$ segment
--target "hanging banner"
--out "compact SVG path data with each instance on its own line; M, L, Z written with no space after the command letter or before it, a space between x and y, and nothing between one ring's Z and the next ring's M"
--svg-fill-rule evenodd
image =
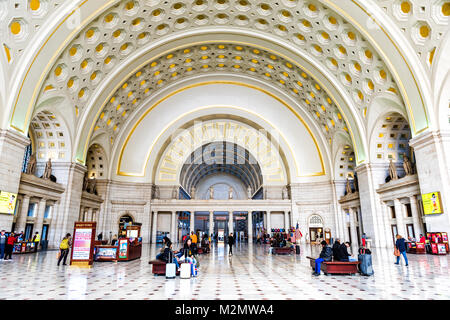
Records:
M0 213L3 213L12 215L14 214L17 198L17 194L15 193L11 193L3 191L0 191Z
M439 214L443 213L442 209L442 205L441 201L440 192L434 192L426 194L422 194L422 200L424 212L425 215L438 214Z

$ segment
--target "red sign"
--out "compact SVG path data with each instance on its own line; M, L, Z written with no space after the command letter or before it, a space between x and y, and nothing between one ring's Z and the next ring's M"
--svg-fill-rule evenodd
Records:
M93 255L94 245L96 230L96 222L75 222L73 236L73 242L71 254L71 265L83 265L85 266L92 265L93 261Z

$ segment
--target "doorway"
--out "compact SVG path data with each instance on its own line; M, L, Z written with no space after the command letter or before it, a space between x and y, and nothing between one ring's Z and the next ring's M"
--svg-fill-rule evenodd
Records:
M33 226L34 226L33 224L29 224L27 223L25 227L25 239L27 240L31 239L33 230Z
M322 228L316 228L318 227L311 228L310 226L309 230L310 236L310 243L317 242L317 239L323 239L323 232Z
M391 225L392 236L393 238L393 243L397 242L396 241L396 236L398 233L397 225Z

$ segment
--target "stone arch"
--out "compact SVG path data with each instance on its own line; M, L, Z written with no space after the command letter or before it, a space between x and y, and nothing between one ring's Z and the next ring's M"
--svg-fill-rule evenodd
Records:
M107 179L108 167L108 159L106 153L104 149L101 145L97 143L93 143L89 148L87 157L86 162L88 178L93 176L97 179Z
M66 162L71 160L71 142L69 132L64 121L63 121L52 112L47 110L42 110L33 117L31 122L30 129L32 133L31 136L34 141L37 162L46 162L50 158L55 162Z
M374 128L370 141L371 162L376 163L388 163L391 159L397 163L402 162L404 152L410 159L411 154L409 145L409 141L411 138L411 131L407 120L399 113L392 112L380 116Z

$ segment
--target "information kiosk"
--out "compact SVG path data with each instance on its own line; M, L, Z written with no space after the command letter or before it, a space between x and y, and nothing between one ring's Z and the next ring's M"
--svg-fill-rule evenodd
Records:
M131 226L126 226L126 238L120 238L118 241L118 261L127 261L141 258L142 248L142 239L140 235L140 231L141 227L140 225L135 225Z
M75 222L73 236L73 242L72 246L71 255L70 266L91 267L93 263L94 249L94 245L96 230L96 222Z

